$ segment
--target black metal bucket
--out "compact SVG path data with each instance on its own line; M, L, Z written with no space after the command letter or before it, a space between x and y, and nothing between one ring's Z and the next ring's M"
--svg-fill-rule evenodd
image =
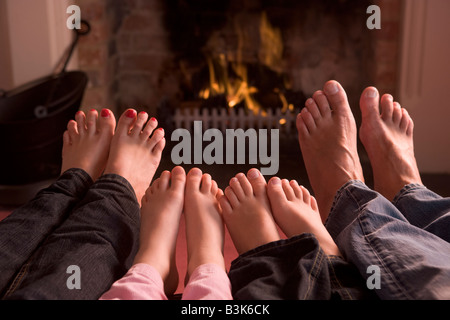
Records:
M55 76L45 77L5 93L0 98L0 186L17 186L31 184L56 177L60 174L61 163L62 137L68 123L79 109L88 80L86 74L82 72L65 72Z

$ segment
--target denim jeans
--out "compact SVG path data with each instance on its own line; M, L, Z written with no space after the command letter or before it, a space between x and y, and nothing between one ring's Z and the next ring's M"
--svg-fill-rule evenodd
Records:
M371 299L378 298L366 286L364 280L354 266L345 261L341 257L326 255L323 251L314 235L305 233L286 240L272 242L254 249L243 254L233 261L229 272L229 276L232 286L233 299L239 300L338 300Z
M361 275L367 279L374 274L373 266L379 270L379 288L373 289L381 299L450 299L450 199L445 199L420 185L408 185L401 190L392 203L378 193L370 189L360 181L350 181L339 190L326 224L328 230L338 246L345 259L357 267Z
M38 193L32 201L15 211L0 224L0 291L4 299L98 299L114 282L125 274L130 267L138 248L139 228L139 206L134 192L130 184L122 177L115 175L104 175L94 183L85 171L78 169L71 169L64 173L54 184ZM80 289L69 288L67 282L71 274L68 268L73 265L79 267Z

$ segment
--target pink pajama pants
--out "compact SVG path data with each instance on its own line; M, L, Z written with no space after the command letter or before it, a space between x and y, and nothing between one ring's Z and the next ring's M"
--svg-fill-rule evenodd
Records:
M141 263L132 266L126 275L114 283L108 292L103 294L100 300L168 300L164 292L164 286L163 281L158 271L150 265ZM230 281L225 271L219 266L215 264L206 264L198 267L190 277L189 283L186 286L182 298L184 300L232 300Z

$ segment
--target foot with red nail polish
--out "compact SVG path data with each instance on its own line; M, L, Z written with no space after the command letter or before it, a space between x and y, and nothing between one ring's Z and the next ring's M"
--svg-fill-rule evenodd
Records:
M67 130L64 134L63 138L62 165L62 173L70 169L75 168L84 169L94 181L99 178L105 168L108 157L109 150L116 123L113 113L106 109L102 110L100 118L97 111L93 109L86 114L80 110L75 117L76 118L68 123Z
M155 130L159 123L153 118L148 121L148 114L144 112L137 114L136 110L130 109L123 114L119 120L115 135L112 140L109 157L104 174L117 174L127 179L134 189L139 204L141 204L141 200L151 182L160 162L162 153L166 143L163 129Z

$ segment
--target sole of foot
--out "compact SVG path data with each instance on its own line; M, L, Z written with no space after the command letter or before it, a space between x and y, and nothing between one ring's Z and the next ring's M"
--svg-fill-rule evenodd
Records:
M239 254L241 254L252 249L270 242L280 240L280 236L278 232L277 227L271 213L270 205L266 190L267 183L261 173L256 169L251 169L246 176L241 173L232 178L229 185L225 190L224 195L220 200L223 217L234 244Z
M161 128L156 130L158 123L155 118L148 120L148 114L144 112L138 113L134 110L129 108L121 117L118 122L116 132L111 142L111 146L108 160L105 170L105 174L111 173L119 175L128 180L135 192L137 200L140 204L141 200L153 177L160 163L162 152L165 146L164 130Z
M374 177L374 188L388 199L392 201L397 193L407 184L416 183L422 184L418 167L414 154L413 133L414 124L406 109L402 108L399 103L395 102L392 96L388 94L383 95L381 98L377 89L373 87L367 87L361 95L360 106L362 114L362 122L360 130L360 138L368 154L372 166Z
M322 90L315 92L312 98L308 99L304 108L297 118L297 125L300 146L310 182L316 197L323 222L327 219L336 193L344 184L351 180L358 180L365 181L357 149L357 130L355 120L349 105L345 91L337 81L328 81Z

